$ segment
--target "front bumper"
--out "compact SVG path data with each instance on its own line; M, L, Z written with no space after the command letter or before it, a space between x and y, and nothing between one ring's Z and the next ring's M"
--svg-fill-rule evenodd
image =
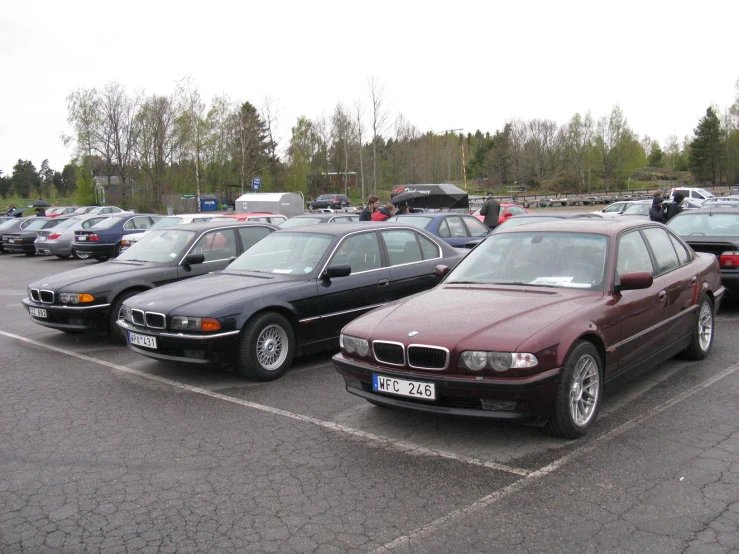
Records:
M107 334L110 304L101 304L89 306L72 306L49 304L35 302L25 297L22 302L27 309L32 308L44 310L48 317L44 318L35 316L29 314L33 322L43 326L65 331Z
M533 377L522 379L479 379L446 374L442 375L427 372L401 371L348 359L341 352L332 358L338 372L345 378L346 391L382 405L440 414L495 419L537 419L547 416L551 410L557 389L561 368L556 368ZM428 401L374 392L372 388L372 374L424 382L434 383L437 393L437 401ZM506 409L494 409L496 405Z
M128 348L140 354L158 360L210 365L215 364L234 363L238 351L239 330L229 331L220 333L196 335L173 331L159 330L136 326L124 320L118 320L119 327L126 331ZM157 348L155 349L132 345L130 339L130 332L137 334L156 338Z

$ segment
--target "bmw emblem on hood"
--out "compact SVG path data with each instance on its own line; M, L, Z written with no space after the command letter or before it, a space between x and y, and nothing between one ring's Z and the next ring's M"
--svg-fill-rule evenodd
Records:
M408 333L408 337L414 337L418 335L418 332L416 331L412 331Z

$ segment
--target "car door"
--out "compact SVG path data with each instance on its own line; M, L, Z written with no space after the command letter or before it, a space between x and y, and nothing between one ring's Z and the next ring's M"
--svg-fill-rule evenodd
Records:
M467 229L467 233L470 239L486 237L491 231L481 222L473 216L466 217L465 215L462 219Z
M468 232L460 216L453 215L443 218L443 221L439 223L439 236L443 238L449 244L456 247L463 248L466 243L469 242L469 237Z
M615 283L619 284L619 276L625 273L648 272L652 274L654 279L652 286L646 289L618 291L614 295L614 305L619 313L618 321L620 339L617 350L618 362L618 370L627 369L661 349L666 333L666 303L667 295L664 278L658 275L644 237L638 230L619 235L618 240Z
M249 227L241 227L237 229L237 232L241 242L241 248L236 255L239 255L250 248L273 231L269 228L260 226L251 226Z
M440 263L441 253L438 245L422 235L411 230L401 229L382 230L381 234L386 251L390 272L393 299L397 299L432 288L438 281L435 271L436 265Z
M338 336L343 326L355 318L372 309L392 300L392 291L390 283L390 273L383 260L379 239L376 231L368 231L349 235L343 238L326 266L345 264L351 265L352 271L348 276L329 279L319 279L318 288L321 331L325 338Z
M649 245L657 265L657 272L665 281L666 298L665 300L666 342L672 342L690 333L694 319L690 308L695 303L698 291L698 276L691 261L692 257L683 245L663 227L652 227L644 230L644 235Z

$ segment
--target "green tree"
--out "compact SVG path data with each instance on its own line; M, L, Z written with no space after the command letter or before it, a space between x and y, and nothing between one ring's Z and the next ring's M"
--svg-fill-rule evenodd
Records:
M76 184L76 201L78 205L90 205L95 203L95 188L91 166L92 162L91 157L85 157L85 160L79 169Z
M65 165L61 174L61 182L55 185L62 196L67 196L76 189L77 177L77 172L78 168L75 159L72 163Z
M715 184L718 180L718 175L722 158L723 150L720 121L713 107L709 107L694 132L695 136L690 145L688 164L690 170L697 179L705 181L709 180Z
M40 187L40 179L37 171L34 165L29 161L19 159L13 169L12 180L14 190L17 195L26 198L30 198L33 189L34 193Z
M8 195L12 187L12 180L9 176L2 175L2 170L0 170L0 196L4 198Z
M650 149L648 157L647 163L649 167L662 168L664 165L664 154L660 147L659 143L656 141L652 141L650 145Z

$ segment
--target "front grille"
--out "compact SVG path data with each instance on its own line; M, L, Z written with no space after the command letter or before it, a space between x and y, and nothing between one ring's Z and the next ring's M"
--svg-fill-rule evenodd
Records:
M39 291L40 295L40 300L42 303L46 303L51 304L54 302L54 293L53 291L45 290L41 290Z
M31 289L30 294L31 292L31 299L36 302L40 302L40 298L39 291L38 289Z
M145 316L143 310L138 310L132 309L131 314L132 322L136 325L145 326Z
M145 317L147 327L164 329L166 325L166 320L164 314L151 312L146 312Z
M398 343L392 343L376 341L373 344L374 357L377 361L393 365L404 365L405 361L403 345Z
M437 347L414 345L408 347L408 366L419 369L436 369L440 370L446 368L449 354L448 350Z

